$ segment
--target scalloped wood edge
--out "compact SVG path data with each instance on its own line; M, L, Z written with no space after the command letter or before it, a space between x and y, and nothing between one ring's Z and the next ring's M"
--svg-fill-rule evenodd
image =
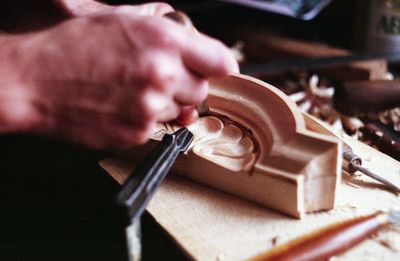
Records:
M211 112L225 116L249 130L258 146L258 157L250 174L246 171L239 171L235 172L190 152L180 156L173 169L174 173L206 185L276 210L297 218L301 218L308 212L327 210L334 208L337 191L341 176L341 147L338 139L309 130L301 112L289 98L273 86L248 76L236 74L222 79L211 79L208 100ZM135 149L128 153L137 159L146 154L154 145L156 141L152 141L144 146Z

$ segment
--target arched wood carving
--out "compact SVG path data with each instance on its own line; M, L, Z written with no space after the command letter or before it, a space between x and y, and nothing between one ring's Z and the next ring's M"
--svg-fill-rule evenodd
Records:
M212 115L201 118L188 128L195 134L195 139L187 153L179 158L175 165L173 172L193 180L299 218L308 212L333 209L335 202L335 196L340 180L341 166L339 141L334 138L317 133L307 129L302 113L298 109L286 96L273 86L244 75L232 75L226 78L211 80L208 101ZM175 130L176 126L160 124L154 132L153 139L158 141L164 133ZM144 154L143 148L149 149L149 144L139 150Z

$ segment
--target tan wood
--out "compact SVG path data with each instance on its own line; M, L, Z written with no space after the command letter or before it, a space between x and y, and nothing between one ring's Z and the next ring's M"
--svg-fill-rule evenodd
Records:
M174 173L209 186L298 218L302 217L308 212L333 209L335 204L336 189L340 180L341 150L338 139L307 130L302 114L289 98L272 86L253 78L242 75L233 75L223 79L211 80L208 100L212 116L204 117L188 127L195 135L194 141L187 153L179 158L173 170ZM154 131L153 140L159 140L165 132L173 132L178 127L170 125L161 125ZM154 144L154 142L129 152L133 158L138 158L138 154L145 155Z
M192 260L244 260L255 256L273 247L332 223L363 215L367 215L380 210L398 209L400 204L400 198L394 194L386 190L384 186L365 176L351 177L345 175L339 188L339 197L335 210L307 214L302 220L296 220L240 198L230 195L177 176L173 175L167 177L151 202L147 210ZM339 261L368 260L400 260L400 229L393 227L389 227L361 244L335 259ZM344 134L336 133L351 146L356 154L361 155L365 167L400 185L400 163L380 152ZM133 168L133 163L121 158L102 160L101 165L121 184Z
M382 210L397 209L400 204L399 197L387 190L380 184L365 176L344 176L341 185L337 188L338 194L335 210L310 213L299 220L278 213L263 206L217 190L175 175L167 177L155 195L147 210L177 243L190 258L198 260L242 260L250 258L271 248L277 244L281 244L289 240L331 223ZM400 260L400 230L394 227L390 227L357 247L337 258L337 260ZM335 133L353 148L354 152L362 157L364 166L396 184L400 185L400 163L368 146L340 133ZM125 158L114 158L102 161L101 165L121 184L133 169L134 162ZM212 86L211 93L215 98L209 100L212 108L218 97L229 100L229 93L236 93L235 87L229 88L232 84L229 80L226 86L219 86L219 82L213 82L213 86L218 85L221 89L217 92ZM306 125L302 120L295 133L300 129L308 133L307 128L319 131L329 128L315 121L310 117L306 117ZM264 86L264 84L246 78L238 77L247 83L239 85L255 96L261 95L252 91L251 85ZM254 118L249 119L244 115L253 115L248 108L242 114L238 108L239 115L231 118L242 126ZM283 200L293 199L286 192L296 190L296 185L289 189L278 193L279 197L273 199L282 204ZM205 159L197 155L197 160L191 161L186 169L196 169ZM215 179L208 173L215 163L209 163L198 177ZM312 134L317 140L326 142L338 149L336 142L318 134ZM265 155L266 160L273 150L275 142L271 142L266 153L257 155L257 165L262 163L260 155ZM242 174L247 179L253 178L242 168L243 172L233 173L225 170L227 177L236 177ZM269 104L265 96L256 99L272 107L279 103L273 99ZM230 127L228 133L230 138L237 137L238 130ZM292 111L289 103L289 111L269 111L277 116ZM215 121L210 125L215 130L219 123ZM272 138L275 130L269 130L270 135L264 137ZM281 118L277 117L270 120L269 124L276 121ZM247 94L243 94L240 99L248 98ZM141 155L147 154L145 150L139 151ZM277 191L274 187L268 184L268 188ZM260 137L253 140L257 145ZM267 124L261 126L255 126L271 128ZM293 144L288 141L279 144ZM240 150L246 154L250 150ZM261 110L256 113L268 113ZM274 90L266 85L267 90ZM335 132L328 130L328 135ZM236 81L234 76L230 81ZM245 136L249 134L242 130ZM326 195L330 198L328 189ZM255 137L262 135L255 133ZM339 164L332 164L339 168ZM247 185L244 181L241 186ZM298 115L294 121L299 120ZM307 142L303 150L307 148ZM278 98L282 95L278 93Z

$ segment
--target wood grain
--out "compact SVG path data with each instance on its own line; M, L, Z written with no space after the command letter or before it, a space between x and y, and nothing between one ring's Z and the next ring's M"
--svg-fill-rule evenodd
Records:
M275 87L250 77L242 75L233 75L222 79L213 79L210 83L208 101L213 117L206 117L187 127L195 134L194 143L187 153L179 158L173 169L174 173L209 186L276 210L300 219L308 212L333 209L335 202L336 189L340 180L341 153L338 139L308 130L301 112L291 100ZM168 125L161 125L154 130L153 141L159 140L163 133L176 130L176 126ZM130 151L129 155L134 158L153 147L154 142ZM237 134L220 134L233 131Z

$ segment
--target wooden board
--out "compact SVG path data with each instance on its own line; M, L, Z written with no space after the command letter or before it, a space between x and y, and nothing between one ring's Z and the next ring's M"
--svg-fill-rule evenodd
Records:
M296 217L298 208L279 208L280 204L289 206L294 202L300 202L301 197L294 198L286 192L300 191L304 184L283 190L271 184L269 179L263 186L253 182L248 184L243 180L255 178L244 173L236 172L225 173L215 172L216 169L223 171L223 168L216 168L210 163L215 159L208 159L203 157L189 163L180 161L175 164L185 172L180 174L210 186L204 186L179 177L170 177L165 181L148 208L150 213L191 258L202 260L240 260L249 258L272 247L275 243L281 243L324 225L343 219L400 206L400 199L380 185L365 177L345 177L341 186L334 182L332 187L339 196L334 210L309 214L302 213L303 220L299 221L265 208L267 206ZM221 81L212 81L209 98L211 108L235 122L247 127L259 142L261 151L256 164L271 164L271 155L281 155L279 167L286 168L295 158L287 155L309 156L305 159L324 157L335 164L326 165L327 160L321 161L304 161L310 172L300 175L311 180L322 177L324 170L333 170L331 176L341 177L335 173L340 170L337 157L339 148L336 140L310 131L309 119L305 122L302 114L281 94L268 85L247 77L235 76ZM400 186L400 164L394 160L359 142L343 136L357 154L364 157L364 165ZM374 257L383 259L399 257L399 232L389 230L368 243L367 252L373 249ZM133 168L133 163L125 160L117 159L109 159L100 163L121 184ZM307 188L319 192L308 198L320 200L326 198L331 199L333 194L331 190L322 190L319 186ZM300 146L292 146L293 133L299 133L310 138ZM253 192L254 197L248 197L246 193L235 193L230 186ZM257 196L265 198L270 191L274 197L265 204L256 200ZM316 151L309 148L324 148L321 142L329 144L331 149ZM365 252L354 255L350 254L351 258L367 256ZM200 123L200 126L215 126L208 123ZM241 197L232 196L219 191L224 191ZM217 178L222 174L226 175L221 181ZM223 126L216 120L212 120L218 126ZM209 164L201 167L192 168L201 164ZM297 177L298 172L288 173ZM332 148L335 154L327 154ZM189 155L184 155L180 157L184 159ZM140 154L146 154L139 149ZM233 179L239 182L232 183Z
M172 171L176 174L181 175L195 181L279 211L300 219L308 212L333 209L335 205L337 188L340 181L341 147L338 138L315 132L307 128L302 114L295 104L279 90L266 83L245 75L233 74L228 77L210 80L209 94L207 99L210 109L210 115L201 118L188 127L194 135L194 140L186 153L179 158ZM175 131L181 127L170 124L160 124L154 130L149 143L126 152L126 156L138 160L157 143L165 133Z
M155 195L147 210L154 218L192 259L199 260L244 260L269 249L276 244L280 244L315 229L331 223L380 210L399 208L400 204L400 198L367 177L352 178L345 176L339 189L340 195L336 208L332 211L309 214L300 221L267 209L258 205L176 176L169 176ZM367 240L357 247L338 257L334 260L400 260L400 229L392 227L380 232L377 236ZM343 138L353 149L355 153L363 156L364 165L371 170L381 174L400 185L400 163L368 146L357 141L343 134ZM120 184L132 168L132 163L116 158L102 161L101 164Z

